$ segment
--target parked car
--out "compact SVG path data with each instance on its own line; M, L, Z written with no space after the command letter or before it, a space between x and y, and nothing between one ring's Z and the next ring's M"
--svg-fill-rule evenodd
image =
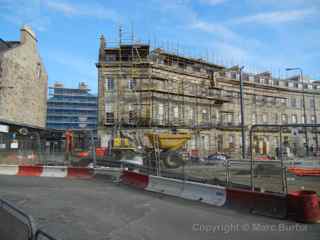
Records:
M227 161L228 156L225 154L219 153L215 153L210 155L205 159L206 164L209 165L214 165L218 164L225 163L226 159Z

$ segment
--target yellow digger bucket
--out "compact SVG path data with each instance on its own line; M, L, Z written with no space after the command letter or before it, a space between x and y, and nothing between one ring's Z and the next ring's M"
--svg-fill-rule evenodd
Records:
M175 134L169 133L148 133L144 134L146 135L153 146L154 146L158 143L156 143L157 140L159 144L159 148L162 150L177 150L183 147L183 146L187 141L191 139L191 134L187 133L179 133Z

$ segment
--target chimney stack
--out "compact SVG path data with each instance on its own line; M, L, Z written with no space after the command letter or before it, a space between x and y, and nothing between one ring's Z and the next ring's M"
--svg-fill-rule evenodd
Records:
M20 38L21 44L30 44L35 47L36 45L37 40L36 37L35 33L32 31L31 27L30 27L26 25L25 25L21 28L20 32L21 30L21 36Z

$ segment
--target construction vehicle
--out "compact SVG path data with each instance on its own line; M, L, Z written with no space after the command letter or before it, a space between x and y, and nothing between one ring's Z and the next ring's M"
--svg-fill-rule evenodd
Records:
M155 168L160 165L166 168L178 168L183 164L184 160L183 155L181 149L192 136L188 133L147 133L144 135L148 138L150 145L145 144L144 146L141 142L133 137L124 134L120 131L111 141L111 146L107 149L109 150L107 156L106 160L113 161L119 161L125 163L140 165L150 168Z
M143 152L139 146L139 145L136 140L129 136L124 134L120 131L111 141L108 148L108 152L106 160L109 161L117 161L138 165L143 165Z
M148 138L153 148L148 150L145 151L150 153L151 150L151 154L146 154L149 158L148 160L154 163L158 162L167 168L177 168L184 164L184 160L183 155L181 150L183 146L187 143L187 141L191 139L191 135L188 133L177 133L149 133L145 134Z

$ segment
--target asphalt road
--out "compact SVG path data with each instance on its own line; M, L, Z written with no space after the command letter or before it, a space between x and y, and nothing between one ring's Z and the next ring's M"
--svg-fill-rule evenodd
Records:
M61 239L92 240L132 240L153 239L162 240L181 239L185 240L194 239L226 239L230 240L237 239L263 239L274 240L279 239L283 240L320 239L320 225L301 225L291 222L247 214L230 209L214 207L203 204L142 191L102 179L80 180L49 178L8 176L0 176L0 197L13 203L35 218L36 222L49 233Z

